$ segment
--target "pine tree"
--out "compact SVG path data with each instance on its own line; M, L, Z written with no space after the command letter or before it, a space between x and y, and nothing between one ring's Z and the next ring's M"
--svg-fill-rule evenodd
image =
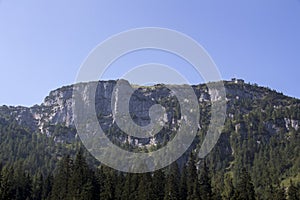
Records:
M115 177L116 175L113 170L108 167L104 166L102 166L103 180L103 188L101 189L100 198L101 199L113 200L115 196L114 197L115 185L116 185L115 181Z
M154 198L152 199L163 200L164 198L165 182L165 175L162 169L158 169L160 170L156 170L153 175L153 188L152 190L153 194L151 196Z
M16 169L18 170L15 170L14 175L15 185L14 183L15 191L15 199L19 199L21 200L25 199L30 198L31 194L31 186L32 188L31 182L31 178L28 173L25 173L21 166Z
M51 193L51 198L54 200L62 200L67 199L70 179L71 175L72 175L73 163L72 158L71 160L70 156L65 156L60 162L55 176L54 176L52 192Z
M116 200L120 200L124 199L122 195L124 187L125 177L124 178L124 173L120 172L115 175L117 176L116 179L115 194L115 198Z
M125 177L123 189L122 196L125 199L129 199L130 196L132 191L131 190L131 186L132 178L133 174L129 173L127 173L124 175Z
M238 181L234 196L234 199L239 200L255 200L255 194L254 187L252 183L251 178L249 174L245 168L243 168Z
M187 199L187 183L188 185L187 178L187 167L188 166L184 165L181 173L180 185L179 189L180 195L180 199L184 200Z
M191 200L200 199L200 187L199 183L197 170L196 166L195 159L191 154L189 158L189 160L187 164L187 176L186 180L187 190L187 200Z
M203 165L202 163L200 170L199 186L200 194L200 198L204 200L208 200L212 198L212 192L211 183L209 175L209 170L207 166L205 161L203 161Z
M130 178L129 189L130 193L129 194L129 199L137 199L138 194L137 191L139 181L139 177L137 173L133 173L135 174L132 174L128 177Z
M230 174L225 174L224 183L224 189L222 193L222 198L226 200L228 200L232 199L232 198L234 194L234 188L232 178Z
M15 199L15 187L14 172L14 168L10 166L5 166L2 171L2 178L0 192L1 196L0 197L1 200L14 199Z
M34 200L38 200L42 199L42 196L44 181L43 175L41 173L37 173L34 177L33 181L32 192L32 199Z
M93 197L93 191L92 176L91 171L88 166L86 162L85 158L82 154L82 151L79 151L74 162L73 170L72 172L72 176L70 177L69 182L68 195L70 199L76 199L80 200L83 199L87 199L87 197Z
M47 200L51 198L51 194L53 182L53 178L52 174L51 174L47 176L43 184L42 191L42 198L40 199L45 200L47 199Z
M178 166L176 162L173 162L169 167L168 176L167 174L166 183L164 200L175 200L179 199L179 185L180 175Z
M151 195L152 195L153 191L152 193L153 186L152 188L152 180L151 173L147 172L149 173L145 173L139 174L139 178L138 191L138 199L148 200L152 200L153 199Z

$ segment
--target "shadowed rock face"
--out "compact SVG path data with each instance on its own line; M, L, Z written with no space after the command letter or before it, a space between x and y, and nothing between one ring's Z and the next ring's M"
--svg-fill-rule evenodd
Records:
M149 87L139 86L132 86L135 90L129 101L129 106L130 116L137 125L144 126L150 124L149 109L153 104L160 104L166 109L166 114L164 117L164 128L163 126L164 135L160 132L151 138L137 138L131 137L124 133L118 127L114 121L111 106L111 101L116 81L101 81L93 83L98 85L95 96L95 106L100 126L107 134L111 138L120 143L128 142L133 145L152 145L164 142L165 133L167 133L167 139L172 137L178 127L178 123L183 116L181 116L179 103L177 99L168 88L163 85L147 86ZM16 122L34 132L39 132L52 136L54 130L52 126L59 125L63 126L70 130L54 137L57 142L70 142L76 137L76 130L74 125L73 106L72 96L73 92L73 85L66 86L50 92L41 105L36 105L32 107L14 107L0 106L0 118L15 120ZM239 109L241 114L245 114L251 111L253 104L248 107L238 108L234 106L234 101L241 101L258 102L267 98L273 98L273 106L277 108L288 106L290 98L271 90L264 88L243 83L225 82L227 107L227 117L233 118L236 109ZM191 86L194 90L200 105L200 114L203 114L202 110L209 110L210 101L219 101L218 90L209 91L205 85ZM265 125L270 134L274 134L282 126L287 129L290 127L298 129L299 123L299 119L294 119L284 118L278 122L266 121ZM91 96L90 83L80 83L79 85L83 88L82 95L84 103L89 104L88 97ZM116 101L123 101L122 96L117 95ZM199 121L199 129L203 128L204 124ZM242 131L243 126L239 127Z

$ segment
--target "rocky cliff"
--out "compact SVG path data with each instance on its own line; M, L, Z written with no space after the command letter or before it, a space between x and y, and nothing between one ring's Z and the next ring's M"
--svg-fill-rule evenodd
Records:
M58 142L71 142L76 136L76 131L74 126L72 92L73 94L73 85L60 88L50 92L42 104L31 107L11 107L4 106L0 107L0 117L3 118L14 120L23 126L34 132L39 132L50 137L55 136L54 140ZM261 108L263 113L267 106L279 110L284 107L290 106L293 104L299 105L299 101L295 99L287 97L282 94L260 86L247 84L241 82L225 81L227 108L227 118L231 119L235 118L237 114L244 115L249 113L259 106L263 101L265 108ZM177 100L168 88L161 84L147 87L137 86L132 86L135 90L130 100L130 114L135 123L141 126L147 125L150 121L149 114L149 108L154 104L158 103L163 105L167 110L165 118L165 128L169 134L176 129L177 120L180 118L180 107ZM114 131L118 136L117 141L123 143L128 142L134 145L149 145L163 142L163 137L161 133L155 137L147 139L142 139L129 137L121 133L114 121L111 108L111 101L116 81L98 81L95 97L96 107L99 123L106 132ZM209 112L210 101L218 99L218 91L208 91L207 85L193 85L192 87L197 97L200 107L200 113ZM275 121L265 121L265 129L272 135L281 128L288 130L290 126L298 131L299 125L299 118L294 119L290 116L286 116ZM58 125L71 129L63 134L58 134L54 135L54 127ZM89 83L81 83L84 88L85 96L89 95ZM236 107L237 102L244 102L248 106ZM242 124L236 123L236 130L241 128ZM199 128L205 125L199 121Z

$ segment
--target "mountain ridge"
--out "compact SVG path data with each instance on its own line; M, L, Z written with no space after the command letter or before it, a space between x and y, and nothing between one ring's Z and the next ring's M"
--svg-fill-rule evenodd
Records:
M226 119L222 133L215 147L205 158L212 172L212 178L218 178L219 172L223 175L229 174L235 183L240 173L240 169L244 167L250 172L257 193L263 195L267 189L266 180L270 180L274 183L286 184L290 180L298 181L300 170L300 151L298 147L300 140L300 100L255 84L251 85L240 81L230 80L232 81L224 81L226 92L226 102L227 106ZM65 86L50 92L42 104L29 107L0 106L0 157L3 164L14 164L23 163L25 169L33 173L40 171L45 174L50 173L60 158L66 154L74 155L75 150L83 147L77 135L73 120L72 105L72 86ZM100 126L104 129L106 134L112 142L124 149L136 152L155 151L169 142L176 132L181 115L177 100L163 84L152 86L133 86L136 90L131 99L131 116L134 122L141 126L150 122L149 109L152 105L159 103L166 107L167 119L163 131L150 138L141 138L132 137L121 131L114 122L110 106L112 94L116 81L100 81L97 87L96 95L100 100L95 105ZM218 92L209 93L206 84L192 85L199 103L200 118L197 136L189 149L177 162L181 167L186 163L191 152L197 152L201 146L209 124L212 99L218 100ZM97 164L90 155L90 163ZM86 91L88 91L88 83L79 83L86 84Z
M74 84L71 85L66 86L50 91L49 95L45 97L43 102L39 105L35 105L30 107L20 106L0 106L0 117L9 115L18 121L20 124L30 126L32 131L39 129L42 133L49 134L46 129L46 123L54 124L62 124L67 127L72 126L74 127L72 108L72 95ZM293 97L289 97L265 87L261 87L256 84L251 85L244 83L244 81L240 79L233 79L230 81L223 81L226 92L226 98L227 106L230 107L233 100L241 100L245 99L253 101L257 100L258 101L263 98L270 98L274 96L281 101L275 99L273 106L279 107L288 105L285 101L292 101L294 105L300 104L300 100ZM191 85L195 92L200 103L206 102L210 101L210 97L211 97L205 84L200 84L198 85ZM97 88L98 95L100 98L106 98L112 96L107 96L106 91L112 92L116 82L115 80L111 80L107 81L100 81L96 82L101 86L100 92ZM151 86L140 86L134 85L134 89L146 91L147 90L153 91L160 87L164 87L164 84L158 84ZM227 113L227 117L232 117L232 113ZM87 85L90 83L77 83L80 84ZM108 102L105 106L110 106ZM102 90L105 93L101 93ZM288 119L291 121L294 119Z

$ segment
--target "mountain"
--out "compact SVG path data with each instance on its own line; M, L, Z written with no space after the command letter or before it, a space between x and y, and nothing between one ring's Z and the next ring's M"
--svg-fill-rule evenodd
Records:
M50 92L41 105L37 105L30 107L26 107L0 106L0 116L2 120L15 121L20 125L28 129L33 132L39 132L48 136L57 136L53 139L57 142L71 142L76 135L73 116L72 105L72 99L73 85L60 88ZM270 109L278 112L282 109L293 106L297 107L300 101L298 99L287 97L280 93L256 85L252 85L230 81L225 81L227 108L227 118L234 118L237 114L246 115L255 109L260 106L262 110ZM157 85L150 87L138 87L131 100L132 109L130 109L134 114L135 122L140 125L149 123L150 118L148 116L149 108L155 103L163 101L169 101L178 106L171 94L170 90L162 85ZM98 117L107 121L112 121L111 101L113 89L117 81L100 81L98 84L96 94L95 94L97 110L102 115ZM206 85L192 86L199 101L201 109L209 105L210 97ZM284 122L287 129L290 125L294 128L298 129L298 118L293 119L288 116L281 119L281 126ZM53 126L59 125L71 129L67 134L54 134ZM173 107L168 114L168 121L174 119L175 115ZM265 122L270 133L272 131L273 122ZM236 108L236 105L241 101L245 106ZM85 84L85 91L88 91L88 84ZM142 146L146 143L141 141ZM171 107L170 105L163 105Z
M204 159L210 170L214 190L222 192L224 187L218 180L228 176L232 178L233 184L237 184L238 177L242 174L242 168L246 169L251 175L255 191L262 199L267 199L266 195L270 184L275 186L277 184L287 187L291 182L300 182L300 100L295 98L288 97L271 89L245 83L241 80L234 79L230 81L224 81L227 108L225 124L217 144L209 154ZM42 104L29 107L0 106L0 159L3 166L8 165L21 166L32 174L40 173L47 175L53 171L58 161L65 155L74 155L82 146L75 128L72 97L74 84L51 91ZM167 86L162 84L151 86L132 86L135 90L130 100L129 107L131 119L140 126L150 124L149 109L152 105L159 103L164 106L166 110L163 129L153 137L147 138L139 138L127 135L116 124L111 106L111 100L117 81L101 81L90 83L78 83L83 89L83 96L91 96L89 88L92 83L97 85L95 96L95 107L99 123L110 140L124 149L136 152L143 151L154 151L171 141L178 129L178 123L181 119L180 106L178 101ZM211 102L220 100L218 91L209 91L205 84L191 86L198 100L200 116L197 135L188 151L177 161L180 168L184 167L191 153L200 149L208 127L211 114ZM89 165L96 166L100 164L85 151ZM202 159L196 158L196 162L201 163Z

